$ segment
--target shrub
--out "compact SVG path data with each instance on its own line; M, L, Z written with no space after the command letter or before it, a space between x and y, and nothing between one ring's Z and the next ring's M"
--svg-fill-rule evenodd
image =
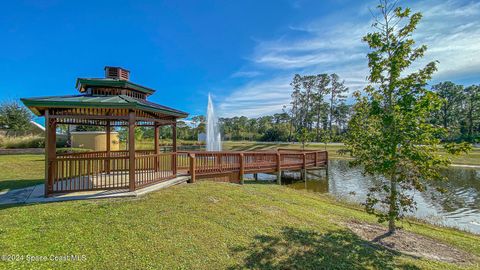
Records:
M28 135L30 136L12 137L4 136L0 136L0 148L6 148L10 149L15 148L41 148L45 147L44 138L44 137L33 135Z
M15 131L27 131L30 127L30 122L32 118L31 112L25 107L16 101L5 101L0 104L0 127L4 129Z

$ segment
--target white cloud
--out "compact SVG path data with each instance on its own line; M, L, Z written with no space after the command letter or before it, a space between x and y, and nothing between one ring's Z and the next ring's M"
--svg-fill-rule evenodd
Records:
M279 77L267 81L261 82L254 81L240 88L234 90L231 95L225 97L218 107L219 115L223 117L241 116L256 117L278 111L281 111L283 105L289 102L288 101L291 93L291 88L289 84L291 77Z
M262 69L263 80L252 80L243 86L233 90L232 94L223 98L220 103L220 116L244 115L254 117L281 111L283 106L289 104L291 89L289 83L295 73L306 74L329 73L335 72L341 76L352 90L360 89L365 85L368 72L366 56L368 49L361 39L366 33L371 32L371 18L367 7L374 7L376 2L374 0L371 5L362 4L359 11L337 14L331 18L316 21L297 26L291 26L288 32L279 39L273 40L259 41L247 65L249 72L242 77L255 74L255 69ZM411 11L423 13L423 18L414 36L417 44L426 44L428 48L425 58L413 67L419 67L430 61L439 60L439 70L434 76L434 80L452 80L480 72L480 12L480 3L456 0L442 1L432 1L414 2ZM301 33L302 38L294 37L294 33ZM270 78L264 74L271 74Z
M479 73L480 69L480 27L480 3L456 1L447 1L432 5L425 3L413 8L423 13L424 18L421 22L414 37L416 38L418 44L426 44L428 47L424 62L435 60L439 60L438 71L434 76L435 80L451 80L465 75Z
M262 74L261 72L257 71L238 71L234 73L229 77L234 78L251 78L256 77Z

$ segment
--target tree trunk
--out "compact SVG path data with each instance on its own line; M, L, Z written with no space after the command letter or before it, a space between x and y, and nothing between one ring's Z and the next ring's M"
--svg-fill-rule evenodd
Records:
M395 223L397 214L398 211L396 201L397 203L397 185L395 176L394 176L392 177L391 178L391 185L389 205L388 220L389 221L388 228L388 234L392 235L393 234L395 233L396 229Z
M320 111L318 108L317 115L316 131L316 141L319 142L320 140L320 132L319 134L320 128Z
M468 114L468 134L470 139L472 138L473 134L473 104L470 104L470 106Z
M329 131L330 141L332 141L332 128L333 112L333 107L334 99L333 88L332 90L332 94L330 108L329 126Z

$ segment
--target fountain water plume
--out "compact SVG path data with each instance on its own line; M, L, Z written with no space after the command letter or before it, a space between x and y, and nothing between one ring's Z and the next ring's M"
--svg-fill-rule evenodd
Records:
M221 151L222 149L222 145L220 131L218 125L218 120L215 114L214 108L210 93L208 95L207 117L207 121L206 142L206 147L207 151Z

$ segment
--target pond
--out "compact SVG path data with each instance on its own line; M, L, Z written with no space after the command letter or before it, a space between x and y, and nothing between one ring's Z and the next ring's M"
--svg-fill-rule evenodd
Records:
M427 187L427 192L422 193L418 192L414 192L414 197L417 203L417 210L409 215L426 220L431 223L459 228L480 234L480 169L457 167L451 167L441 172L449 179L446 181L429 183ZM362 176L361 169L349 167L348 161L342 160L330 160L329 165L329 172L327 176L324 170L313 171L307 175L307 181L288 179L283 179L284 183L290 187L297 189L306 189L313 192L325 193L329 193L339 198L358 203L364 203L368 189L375 180L371 177ZM446 193L441 193L436 190L437 187L445 188Z

